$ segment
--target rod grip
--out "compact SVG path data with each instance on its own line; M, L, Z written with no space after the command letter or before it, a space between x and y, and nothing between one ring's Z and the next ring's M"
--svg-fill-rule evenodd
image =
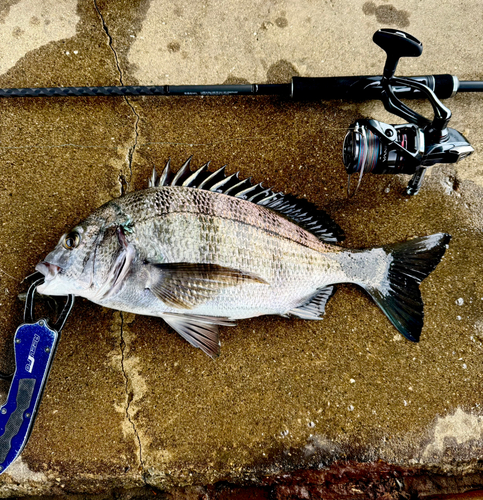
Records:
M329 100L333 99L360 100L380 99L382 91L381 80L382 76L322 77L293 77L291 85L291 97L298 100ZM454 96L458 88L459 83L457 78L448 74L413 76L408 78L423 83L436 93L438 98L443 99ZM420 91L401 85L393 86L395 95L400 98L407 98L411 99L426 98Z

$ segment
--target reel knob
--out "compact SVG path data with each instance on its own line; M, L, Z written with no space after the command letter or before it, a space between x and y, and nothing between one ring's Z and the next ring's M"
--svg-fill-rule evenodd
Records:
M377 30L373 36L373 41L386 52L387 56L386 62L384 68L384 77L389 79L393 77L398 63L401 57L418 57L422 54L423 47L421 42L411 35L399 30L388 28Z

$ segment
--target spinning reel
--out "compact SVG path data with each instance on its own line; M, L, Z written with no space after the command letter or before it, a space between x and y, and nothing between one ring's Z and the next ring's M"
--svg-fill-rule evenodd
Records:
M392 29L381 29L374 34L373 41L383 49L387 55L383 75L380 82L382 89L380 97L387 111L405 119L408 123L400 125L390 125L377 120L369 119L358 120L351 125L344 140L343 149L343 160L346 170L349 175L348 192L350 197L350 182L352 173L360 173L354 195L357 190L365 173L382 174L412 174L406 190L407 194L414 195L419 192L427 168L437 163L455 163L471 154L474 150L463 135L454 129L446 127L451 117L451 112L427 85L414 79L393 77L400 57L419 57L422 52L422 44L414 37L401 31ZM412 91L418 91L420 96L428 99L434 111L434 117L432 121L417 113L398 99L395 90L396 85L399 89L405 87Z

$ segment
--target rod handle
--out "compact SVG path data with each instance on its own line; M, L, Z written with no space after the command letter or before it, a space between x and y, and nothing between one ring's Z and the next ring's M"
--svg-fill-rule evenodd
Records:
M381 80L382 76L376 76L319 77L293 77L291 84L291 97L298 100L326 100L339 99L360 101L371 99L380 99L382 90ZM439 99L444 99L454 96L459 88L459 82L457 77L447 74L414 76L407 78L423 83L433 91ZM426 98L421 92L406 86L400 85L394 87L394 92L397 97L413 99Z

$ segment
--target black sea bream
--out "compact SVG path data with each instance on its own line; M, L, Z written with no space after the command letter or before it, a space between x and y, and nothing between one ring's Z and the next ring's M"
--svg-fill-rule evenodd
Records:
M45 283L38 288L40 293L51 295L75 294L106 307L139 314L161 317L189 342L211 356L219 354L218 325L232 325L234 320L272 314L314 320L320 320L336 283L355 283L368 292L398 330L411 341L418 341L423 324L423 304L418 284L439 264L451 237L443 233L417 238L401 243L364 250L349 250L336 245L343 232L327 215L308 202L252 184L249 179L240 181L237 174L225 176L223 168L211 174L207 164L192 173L188 161L175 175L168 164L160 178L154 171L148 189L131 193L107 203L61 238L55 249L35 268L45 275Z

